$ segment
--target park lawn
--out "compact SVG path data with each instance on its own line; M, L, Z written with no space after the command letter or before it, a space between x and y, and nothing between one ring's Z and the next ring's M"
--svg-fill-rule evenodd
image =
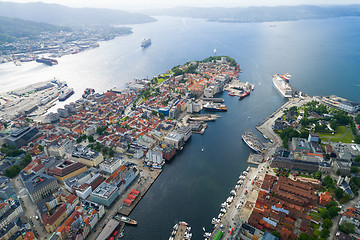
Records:
M333 142L337 142L341 141L343 143L352 143L353 138L350 131L351 131L350 129L344 137L342 137L346 131L346 126L337 126L335 134L320 132L318 132L319 136L320 137L322 141L328 141L329 137L331 137L330 141Z
M319 207L318 210L318 211L320 214L320 216L322 212L326 211L326 208Z

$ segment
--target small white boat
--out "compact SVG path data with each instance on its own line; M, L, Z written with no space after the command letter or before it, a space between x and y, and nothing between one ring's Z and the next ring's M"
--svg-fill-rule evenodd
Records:
M213 52L214 52L215 55L217 52L217 50L215 48Z
M204 149L204 148L202 148L201 150L203 153Z

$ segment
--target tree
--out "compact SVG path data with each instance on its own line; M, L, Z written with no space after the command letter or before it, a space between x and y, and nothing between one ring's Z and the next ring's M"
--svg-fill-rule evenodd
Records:
M45 149L44 148L42 145L39 145L38 148L41 152Z
M320 169L319 171L315 172L314 177L316 179L321 180L321 176L322 176Z
M159 113L159 117L160 119L164 119L164 114L163 113Z
M355 143L360 144L360 135L355 136L355 140L354 138Z
M320 231L320 236L324 238L328 238L330 234L330 231L327 229L325 228Z
M93 136L91 135L90 135L87 137L89 142L91 143L95 141Z
M324 229L328 229L332 227L333 226L333 222L328 218L324 219L322 223L322 226Z
M335 191L335 195L337 199L341 199L344 195L344 191L340 188L337 188Z
M109 150L109 157L114 157L114 151L111 147Z
M103 149L103 153L105 156L108 152L108 149L109 148L105 147Z
M351 166L351 173L358 173L359 171L358 167L354 166Z
M360 155L359 155L353 160L356 162L360 162Z
M355 233L355 226L353 224L346 222L342 223L344 224L339 225L339 231L341 231L347 234L354 233Z
M338 205L336 201L331 201L326 205L326 209L328 209L328 210L332 207L337 207Z
M280 233L276 231L272 231L271 234L276 237L280 239L281 237Z
M331 218L330 214L328 210L324 210L321 214L321 217L324 219Z
M298 240L312 240L312 236L311 238L308 234L304 233L301 233L297 239Z
M332 121L331 119L329 123L331 128L335 131L337 126L337 123L335 119L332 119Z
M329 211L329 214L331 218L333 218L339 214L337 213L341 210L337 207L331 206L333 207L330 207L328 211Z

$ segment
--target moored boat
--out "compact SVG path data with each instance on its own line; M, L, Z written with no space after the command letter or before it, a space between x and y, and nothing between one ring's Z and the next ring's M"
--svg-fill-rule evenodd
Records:
M122 216L120 215L116 215L115 218L116 220L126 223L126 224L137 225L137 221L134 220L128 217Z

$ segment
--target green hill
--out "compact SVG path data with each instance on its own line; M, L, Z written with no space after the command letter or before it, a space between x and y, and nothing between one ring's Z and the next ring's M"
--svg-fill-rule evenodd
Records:
M13 18L4 17L0 16L0 42L12 42L20 38L26 37L30 38L39 36L43 32L50 32L67 31L71 31L71 29L67 27L61 27L49 24L39 22L27 21L19 19Z

